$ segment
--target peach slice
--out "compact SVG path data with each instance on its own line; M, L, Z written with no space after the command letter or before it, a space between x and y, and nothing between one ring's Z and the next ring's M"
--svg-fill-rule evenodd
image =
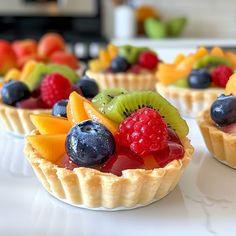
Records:
M178 64L183 61L186 57L184 54L180 53L175 57L174 64L178 65L176 64Z
M216 56L219 57L224 57L224 51L219 47L215 47L211 49L213 50L210 51L210 55Z
M61 117L57 117L44 114L32 114L31 113L30 118L35 127L39 130L40 134L64 134L68 133L71 127L71 123L65 118Z
M198 49L195 54L194 57L195 55L195 59L197 59L197 60L207 55L208 55L208 51L205 47L202 47L198 48Z
M84 102L89 102L89 101L80 95L76 92L72 92L69 97L69 103L70 105L68 107L70 120L73 122L71 123L79 123L83 121L88 119L88 116L84 108Z
M51 135L45 134L47 135L36 135L28 136L27 139L30 143L34 149L36 149L41 156L45 159L53 163L56 163L66 152L65 148L66 134L56 135Z
M117 132L118 126L118 125L107 118L95 108L94 108L92 104L88 102L84 102L84 106L85 110L86 111L89 118L98 122L102 124L113 134Z
M229 52L225 52L225 54L226 60L227 58L230 62L231 66L235 69L236 69L236 54L232 52L228 51Z
M229 79L226 85L225 92L226 95L230 95L232 92L235 96L236 94L236 74L233 74Z

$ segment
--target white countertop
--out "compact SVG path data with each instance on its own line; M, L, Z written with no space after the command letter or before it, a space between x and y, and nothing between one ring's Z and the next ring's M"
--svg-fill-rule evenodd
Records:
M76 208L60 202L52 197L43 189L26 164L23 154L23 140L15 139L8 135L4 134L0 134L0 236L18 236L25 235L44 236L59 235L102 236L110 235L119 236L133 235L138 236L144 235L179 236L209 236L213 235L220 236L236 236L236 230L235 224L236 220L236 170L230 168L221 164L210 156L205 148L198 129L194 120L188 120L191 129L190 136L196 151L190 164L176 189L166 197L158 202L142 208L127 211L113 212L98 212Z

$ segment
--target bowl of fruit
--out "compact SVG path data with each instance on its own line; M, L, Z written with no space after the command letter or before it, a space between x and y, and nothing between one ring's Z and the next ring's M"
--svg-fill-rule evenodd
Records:
M89 63L89 68L86 74L90 77L96 80L101 90L112 88L123 88L129 91L142 90L155 90L156 76L155 74L160 60L159 59L156 53L152 51L146 47L136 47L129 45L119 46L119 47L109 44L106 49L100 50L99 57L96 59L92 59Z
M22 70L22 72L13 79L5 79L1 89L0 110L0 126L5 130L15 135L22 136L32 131L35 128L29 118L30 114L47 113L51 113L54 106L60 99L68 99L70 93L75 90L79 92L80 94L89 98L93 98L98 92L98 87L95 81L85 76L80 79L76 72L69 67L64 65L54 64L46 64L39 62L31 61L26 63Z
M90 101L73 91L70 95L66 110L66 116L62 117L39 114L30 116L36 128L26 139L25 150L26 157L33 168L36 175L43 186L50 194L62 201L74 206L98 210L116 210L129 209L147 205L161 199L173 190L178 183L181 175L188 164L193 153L193 149L187 137L188 131L188 126L174 107L158 93L150 91L137 91L129 92L123 89L108 89L100 93Z
M205 109L198 114L197 120L203 137L206 145L210 153L218 160L226 165L236 169L236 106L236 76L235 74L231 76L226 85L225 93L216 98L216 99L210 107L210 108Z
M159 80L156 86L157 91L159 92L176 106L177 106L182 114L191 117L195 117L199 111L210 106L212 102L216 99L216 97L222 93L230 76L233 74L233 71L236 67L236 54L229 51L224 51L220 48L216 47L209 51L205 48L201 46L195 53L185 56L181 54L177 55L175 61L171 64L160 64L158 69L157 76Z

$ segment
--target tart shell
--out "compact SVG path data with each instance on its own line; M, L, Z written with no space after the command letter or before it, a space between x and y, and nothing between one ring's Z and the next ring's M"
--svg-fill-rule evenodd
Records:
M23 109L17 108L3 104L3 103L0 99L0 124L2 128L6 131L19 136L23 136L30 133L35 128L30 119L30 114L38 114L43 113L48 114L52 111L48 109Z
M210 115L210 111L209 109L205 109L198 114L197 121L204 139L206 145L210 153L218 160L226 165L227 165L233 168L236 168L236 136L224 132L217 128L211 119Z
M185 154L183 159L173 161L163 168L156 168L152 170L136 169L123 171L121 176L117 176L110 173L104 173L95 169L82 167L76 168L72 171L58 166L44 159L39 154L31 145L28 141L26 141L25 150L26 157L33 168L36 175L43 186L48 192L60 200L69 204L94 209L114 209L122 207L129 208L133 208L149 204L162 198L172 191L178 183L183 172L190 160L193 152L193 148L187 138L182 139L185 150Z
M111 88L121 88L125 89L129 91L146 90L154 90L157 79L155 73L149 72L142 73L138 74L132 73L96 73L89 70L89 71L86 72L86 75L95 80L99 86L100 90L103 90Z
M166 86L159 83L157 83L156 86L156 90L176 107L177 107L180 113L185 116L193 118L197 116L198 112L199 112L205 108L209 107L215 100L218 96L224 92L223 89L217 88L211 88L202 90L198 89L182 88L171 86Z

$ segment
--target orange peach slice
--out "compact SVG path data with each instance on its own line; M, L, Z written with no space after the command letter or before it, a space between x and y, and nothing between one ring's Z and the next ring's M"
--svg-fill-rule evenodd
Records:
M87 102L84 102L84 106L85 110L86 111L89 118L98 122L104 125L112 134L116 133L117 129L118 129L118 125L107 118L95 108L94 108L92 104Z
M210 51L210 55L216 56L219 57L224 57L224 51L219 47L215 47L211 49L213 50Z
M34 149L36 149L41 156L45 159L53 163L56 163L66 152L65 148L66 134L56 135L51 135L45 134L47 135L36 135L28 136L27 139L30 143Z
M80 95L76 92L72 92L69 97L69 104L71 105L67 106L70 108L69 114L70 118L73 123L79 123L83 121L88 119L88 116L84 108L84 102L89 102L89 101Z
M40 134L64 134L68 133L71 127L71 123L65 118L61 117L57 117L49 115L43 114L31 114L30 117L31 121L38 130L39 130Z
M198 48L198 49L195 54L194 57L195 55L195 59L197 59L197 60L207 55L208 55L208 51L205 47L202 47Z

